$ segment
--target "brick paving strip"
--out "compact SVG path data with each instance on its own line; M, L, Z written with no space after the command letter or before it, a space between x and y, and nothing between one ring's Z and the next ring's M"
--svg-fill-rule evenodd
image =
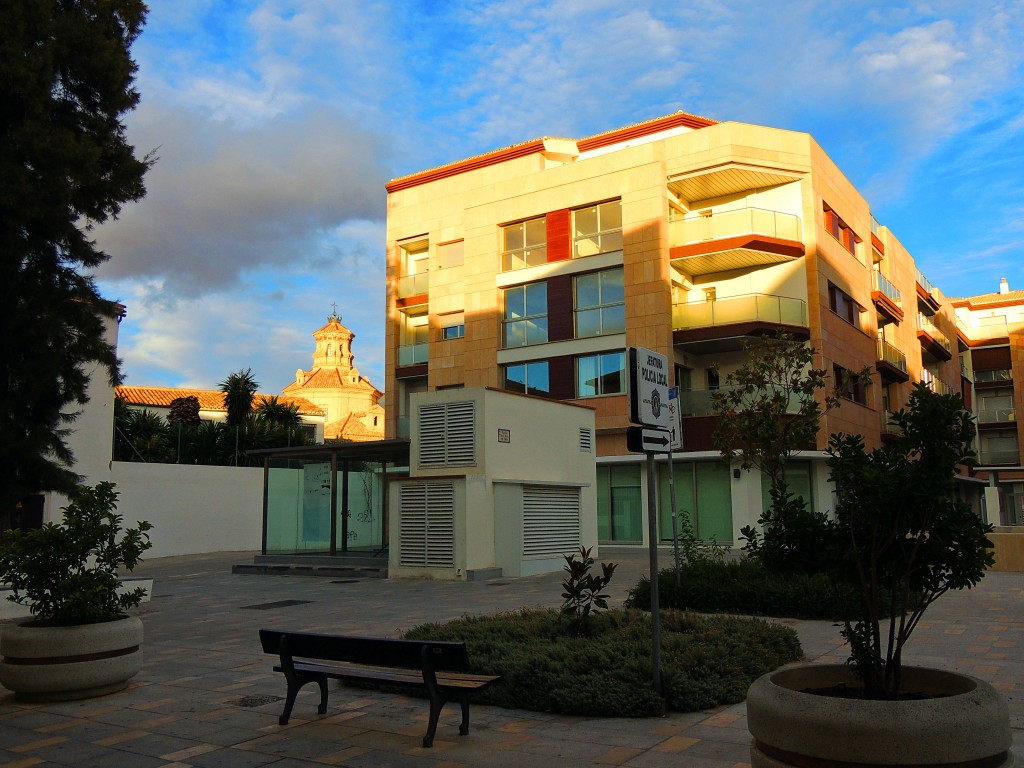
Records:
M145 623L144 669L127 691L83 702L20 704L0 688L0 768L55 765L88 768L278 767L283 768L398 766L456 768L467 766L535 767L556 762L573 766L691 766L695 768L735 768L748 765L745 704L694 713L673 713L664 718L620 719L568 717L474 705L470 736L458 737L459 708L449 705L441 717L434 749L420 747L426 716L425 701L369 691L333 692L327 714L317 715L315 686L302 691L289 726L278 726L285 681L260 649L256 631L261 627L392 637L419 623L532 606L555 607L560 603L560 574L501 580L499 584L367 579L337 583L328 578L231 575L231 563L252 561L246 552L154 559L143 563L135 575L155 578L154 597L137 611ZM1009 702L1016 754L1024 753L1024 574L992 573L974 590L947 594L932 607L910 645L908 663L962 671L993 682ZM846 657L836 628L829 622L784 620L798 632L809 660L844 661ZM601 557L621 564L610 590L619 602L646 567L647 551L605 547ZM246 607L277 604L261 611Z

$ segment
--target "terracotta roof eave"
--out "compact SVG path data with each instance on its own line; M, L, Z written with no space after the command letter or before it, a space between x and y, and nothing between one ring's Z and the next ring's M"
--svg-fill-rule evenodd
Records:
M542 137L502 148L461 160L392 179L384 185L388 193L395 192L544 151L544 140L554 137ZM679 111L675 113L636 123L576 140L578 149L581 153L677 127L684 126L697 129L714 125L718 122L708 118Z

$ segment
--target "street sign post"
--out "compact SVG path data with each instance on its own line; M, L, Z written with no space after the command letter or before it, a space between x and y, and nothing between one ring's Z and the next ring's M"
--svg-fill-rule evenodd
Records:
M662 688L661 665L661 635L658 578L657 544L660 538L657 515L657 478L654 457L655 452L670 453L672 441L670 431L673 417L669 407L669 379L670 367L666 356L642 347L628 349L629 363L628 387L630 408L630 421L641 426L627 428L627 445L630 450L646 453L647 477L647 497L650 582L654 586L650 591L650 603L652 638L652 686L660 695Z

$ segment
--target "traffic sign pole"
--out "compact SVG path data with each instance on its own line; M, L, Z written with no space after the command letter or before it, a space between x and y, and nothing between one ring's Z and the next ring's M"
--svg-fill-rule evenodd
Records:
M647 452L648 512L650 576L650 601L652 636L652 684L654 691L660 695L662 691L661 656L661 630L657 547L658 543L656 475L654 453Z

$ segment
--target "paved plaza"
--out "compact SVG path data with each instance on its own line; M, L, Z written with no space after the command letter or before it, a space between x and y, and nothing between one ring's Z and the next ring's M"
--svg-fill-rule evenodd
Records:
M318 716L316 686L303 689L288 727L278 726L285 688L284 676L271 670L275 659L260 652L257 630L262 627L391 637L419 623L529 606L559 606L561 574L466 583L454 582L279 576L231 575L230 565L252 560L247 552L146 560L135 575L155 578L153 599L138 609L145 625L145 666L127 691L86 701L52 704L20 704L0 688L0 768L52 765L105 768L208 767L418 766L440 768L467 766L684 766L722 768L748 765L748 738L744 704L651 719L608 719L562 716L473 705L470 735L458 737L458 705L446 705L432 749L419 746L426 727L427 701L398 695L332 686L328 712ZM990 681L1009 699L1016 753L1024 756L1024 574L990 573L976 590L946 595L931 608L909 648L908 662L956 670ZM807 660L845 661L837 629L828 622L787 620L799 633ZM605 547L602 558L622 563L609 590L619 602L647 565L647 551Z

